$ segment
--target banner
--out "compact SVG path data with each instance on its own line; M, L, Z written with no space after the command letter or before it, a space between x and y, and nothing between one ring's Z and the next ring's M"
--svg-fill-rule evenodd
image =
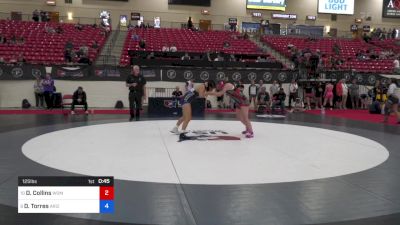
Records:
M397 0L383 0L383 9L382 16L388 18L400 18L400 2Z
M285 11L286 5L285 0L247 0L247 6L246 4L247 9L259 9L270 10Z
M23 80L30 79L28 80L36 79L36 77L40 76L44 77L46 73L45 67L43 66L29 65L17 66L19 65L13 66L9 66L4 65L0 66L0 80Z
M318 0L318 13L338 14L349 15L353 15L354 13L354 0Z
M276 80L282 83L289 83L293 79L298 79L298 71L267 70L227 70L193 69L174 69L162 69L162 81L184 82L192 79L196 82L203 82L207 80L213 80L217 81L224 80L228 82L238 82L240 81L246 84L252 81L259 82L257 81L262 80L266 83L272 83L273 80Z
M183 67L171 67L167 68L153 67L141 67L141 75L149 82L157 81L172 82L185 82L192 79L196 82L202 82L208 80L216 80L214 81L224 80L230 82L241 82L248 85L251 81L259 82L261 79L265 83L271 83L275 80L281 83L290 83L292 79L303 81L309 80L306 74L301 74L297 71L288 70L270 69L223 69ZM125 81L131 73L131 68L127 67L97 66L89 66L53 66L51 72L53 79L60 80L85 81ZM44 77L46 73L46 67L39 65L8 66L4 65L0 65L0 80L34 80L38 76ZM319 74L325 80L334 82L340 79L345 79L350 83L353 79L357 79L359 84L371 86L375 84L376 80L386 80L386 78L376 73L363 73L347 71L326 71Z

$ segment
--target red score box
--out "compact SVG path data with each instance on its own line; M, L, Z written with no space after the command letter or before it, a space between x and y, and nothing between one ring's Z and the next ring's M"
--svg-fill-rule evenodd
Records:
M100 187L100 200L114 200L114 187L102 187L104 186Z

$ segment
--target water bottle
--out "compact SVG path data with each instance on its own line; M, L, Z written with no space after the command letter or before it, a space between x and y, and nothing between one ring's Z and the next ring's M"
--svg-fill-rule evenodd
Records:
M324 115L325 115L325 108L323 107L321 107L321 114Z

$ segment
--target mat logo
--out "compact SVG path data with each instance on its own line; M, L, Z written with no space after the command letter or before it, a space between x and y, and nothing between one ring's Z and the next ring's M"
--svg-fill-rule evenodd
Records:
M265 72L263 75L264 82L265 81L267 81L268 82L272 80L272 74L269 72Z
M210 76L208 72L206 71L202 71L200 75L201 80L205 81L209 79Z
M232 74L232 79L235 81L239 81L241 78L241 74L238 72L236 72Z
M177 108L181 107L180 101L178 100L164 100L164 107L169 108Z
M363 76L361 74L357 74L356 77L357 81L361 83L362 81L363 83Z
M168 70L167 73L167 77L171 80L175 79L176 77L176 71L174 70Z
M230 141L241 140L241 138L239 137L234 136L230 136L228 132L221 130L195 130L185 134L183 133L179 135L179 139L178 142L187 141L216 141L221 140Z
M225 73L223 72L218 72L216 76L217 80L220 81L221 80L225 80Z
M375 84L376 80L376 77L374 75L370 75L368 78L369 85L370 84Z
M36 78L40 77L42 75L40 70L38 69L32 69L32 76Z
M281 72L280 74L279 72L278 79L278 80L282 82L286 81L287 77L287 74L283 72Z
M252 72L248 74L248 80L253 81L255 81L257 78L257 74L253 72Z
M12 69L11 73L14 78L21 78L23 76L23 72L22 68L16 68Z
M184 77L186 80L190 80L193 79L193 72L189 70L184 72Z

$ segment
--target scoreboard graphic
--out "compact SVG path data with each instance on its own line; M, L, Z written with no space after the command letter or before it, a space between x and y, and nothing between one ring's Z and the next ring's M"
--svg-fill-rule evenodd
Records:
M18 213L102 213L100 214L114 213L114 177L18 177Z

